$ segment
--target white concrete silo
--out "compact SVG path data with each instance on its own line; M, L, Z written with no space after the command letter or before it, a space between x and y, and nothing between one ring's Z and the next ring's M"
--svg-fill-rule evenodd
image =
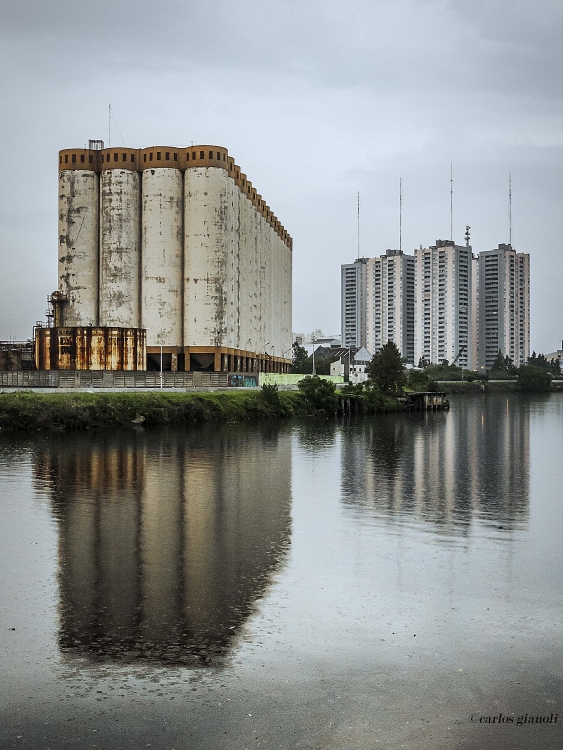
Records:
M178 150L171 147L155 147L141 150L142 186L142 206L141 319L142 327L147 329L147 348L163 346L178 349L183 345L183 178L177 161Z
M139 155L137 149L106 149L101 152L100 199L100 285L99 322L101 326L115 326L134 328L140 327L141 218L141 178L138 161Z
M232 282L232 264L230 258L230 243L228 237L229 193L226 166L214 156L227 151L213 146L198 146L186 164L185 179L185 203L184 226L185 263L184 267L185 295L184 336L185 346L212 347L234 347L235 342L229 337L228 324L228 308L233 292L228 289ZM197 355L200 366L207 366L203 351Z
M64 306L64 325L69 326L94 326L98 324L98 311L99 255L98 250L99 218L99 177L97 171L97 154L85 149L69 149L59 152L58 261L59 291L69 300Z
M245 194L246 176L239 171L238 176L235 180L235 188L238 194L238 243L240 259L241 276L240 293L240 314L244 322L243 326L244 348L253 352L257 352L258 344L253 309L253 300L256 290L254 256L252 247L251 236L253 230L251 226L251 214L252 206Z

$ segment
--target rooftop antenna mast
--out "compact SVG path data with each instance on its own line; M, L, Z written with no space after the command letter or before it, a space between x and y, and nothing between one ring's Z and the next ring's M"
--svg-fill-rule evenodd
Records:
M400 180L399 207L400 211L399 220L399 250L402 251L402 219L403 197L403 179L401 176Z
M450 240L454 241L453 240L453 163L451 163L450 168Z
M109 103L108 114L108 147L111 147L111 102Z
M509 174L509 243L512 247L512 201L511 178L511 174Z
M357 197L357 257L359 261L360 255L360 193L358 190Z

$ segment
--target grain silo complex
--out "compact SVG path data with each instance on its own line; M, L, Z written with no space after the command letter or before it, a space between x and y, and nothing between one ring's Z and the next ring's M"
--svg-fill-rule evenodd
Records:
M141 149L104 148L101 142L91 141L89 149L66 149L59 153L59 290L52 295L53 318L51 328L36 329L36 366L40 369L113 369L106 365L117 362L115 369L159 369L162 357L165 369L176 371L202 370L229 372L288 371L291 363L292 239L225 148L209 145L188 147L159 146Z

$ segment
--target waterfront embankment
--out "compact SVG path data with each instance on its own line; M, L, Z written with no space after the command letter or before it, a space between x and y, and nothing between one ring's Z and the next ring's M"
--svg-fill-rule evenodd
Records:
M259 390L214 391L205 393L136 392L132 393L55 393L41 394L18 391L0 394L0 431L79 430L125 426L137 421L147 425L190 423L215 421L230 422L310 416L326 417L337 412L339 405L338 395L330 388L326 391L279 391L273 387ZM361 411L369 413L399 410L397 399L378 394L376 401L362 400Z
M478 381L438 381L439 390L445 390L448 394L459 394L498 393L515 393L519 392L519 382L515 380L489 380L484 382ZM551 392L559 392L563 391L563 381L552 381L551 388Z

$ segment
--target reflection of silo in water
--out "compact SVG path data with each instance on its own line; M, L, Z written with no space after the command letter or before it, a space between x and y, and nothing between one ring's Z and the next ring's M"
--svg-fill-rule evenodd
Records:
M190 434L150 433L116 438L105 444L86 438L71 442L61 438L36 457L36 473L51 485L59 532L60 568L60 646L66 652L87 655L101 661L150 659L166 663L209 663L228 650L229 643L265 589L289 539L291 465L289 440L273 441L270 449L261 432L244 437L228 431L219 436L197 430Z

